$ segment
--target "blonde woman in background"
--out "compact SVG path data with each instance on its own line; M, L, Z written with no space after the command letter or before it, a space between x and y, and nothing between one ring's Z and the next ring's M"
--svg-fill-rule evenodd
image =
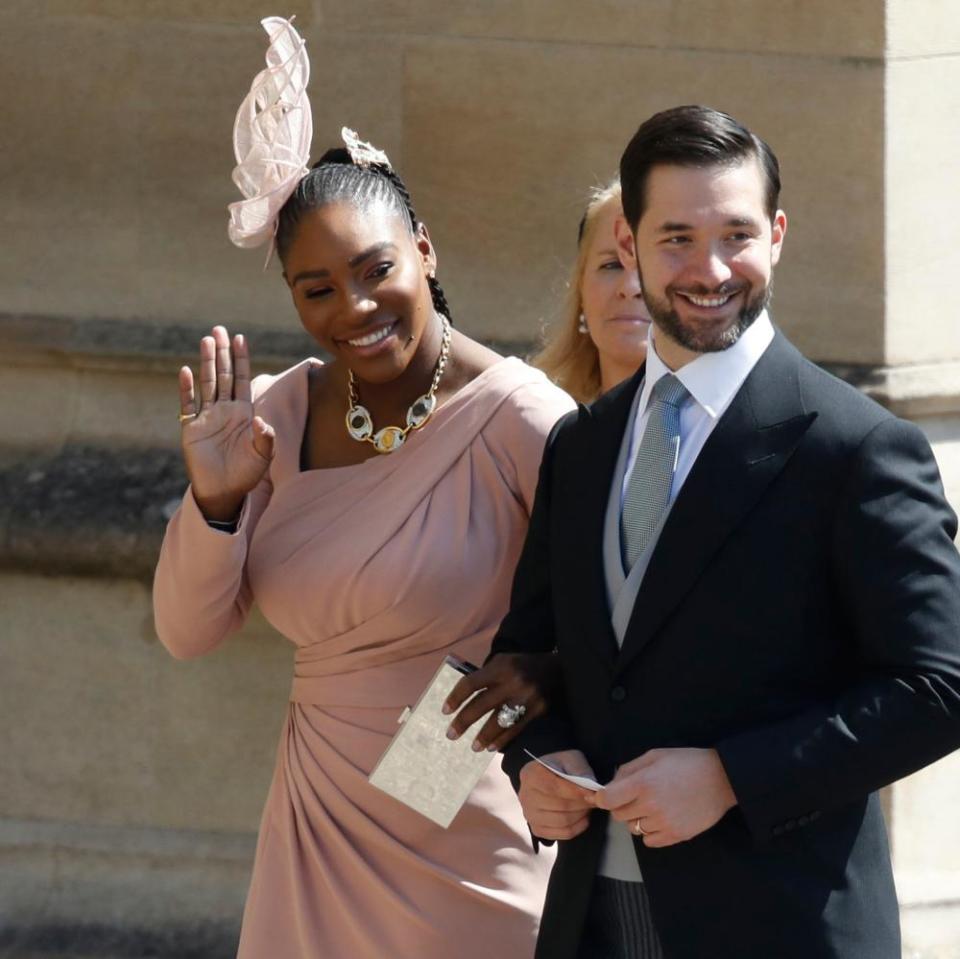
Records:
M636 270L632 263L626 268L618 255L614 228L617 218L622 216L620 182L616 178L606 186L593 190L579 228L577 257L572 270L562 315L548 332L544 347L531 361L578 402L588 403L634 373L646 358L650 318L643 300Z

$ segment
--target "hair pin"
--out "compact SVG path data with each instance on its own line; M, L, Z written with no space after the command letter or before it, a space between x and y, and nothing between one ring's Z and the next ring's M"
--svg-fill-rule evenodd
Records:
M365 168L375 165L381 165L392 171L392 166L386 154L369 143L361 140L356 132L345 126L341 130L341 135L346 149L353 163L357 166Z

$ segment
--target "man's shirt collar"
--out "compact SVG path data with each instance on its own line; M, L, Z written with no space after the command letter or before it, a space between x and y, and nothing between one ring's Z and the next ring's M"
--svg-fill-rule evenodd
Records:
M684 366L675 374L697 403L709 417L715 419L723 414L751 371L774 338L774 329L765 309L732 347L722 351L702 354ZM656 353L655 327L651 326L644 382L636 415L642 416L647 409L653 387L659 379L671 372Z

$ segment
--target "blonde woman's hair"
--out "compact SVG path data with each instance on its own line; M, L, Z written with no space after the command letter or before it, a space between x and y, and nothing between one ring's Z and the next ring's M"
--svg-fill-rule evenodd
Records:
M579 402L590 403L599 396L601 389L599 354L589 334L578 332L582 310L581 288L587 257L596 229L599 214L611 204L621 205L621 190L619 178L615 178L605 186L592 189L581 221L578 240L578 253L569 277L565 299L559 318L547 330L542 349L531 358L530 362Z

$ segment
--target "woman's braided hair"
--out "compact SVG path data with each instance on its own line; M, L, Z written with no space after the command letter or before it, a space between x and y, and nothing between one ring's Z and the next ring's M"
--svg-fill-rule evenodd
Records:
M354 164L345 148L334 148L327 151L302 180L280 211L275 241L279 259L284 262L302 217L308 212L330 203L344 201L352 203L360 209L366 209L375 203L382 203L402 217L414 236L420 225L415 213L408 189L396 172L384 164L375 163L362 167ZM427 277L434 310L452 320L449 307L442 287L436 277Z

